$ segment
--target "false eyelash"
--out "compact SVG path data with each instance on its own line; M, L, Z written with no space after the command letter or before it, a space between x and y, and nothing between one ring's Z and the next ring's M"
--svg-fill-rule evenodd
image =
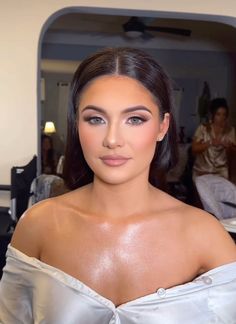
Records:
M141 116L132 116L128 118L128 121L134 119L136 119L140 121L140 125L141 124L147 121L148 121L149 118ZM139 123L136 124L139 125ZM131 123L132 125L132 122Z
M86 122L90 122L89 123L93 124L92 121L92 120L96 119L102 121L104 121L102 117L98 116L86 116L82 118L84 119L83 120ZM95 122L94 124L96 124Z

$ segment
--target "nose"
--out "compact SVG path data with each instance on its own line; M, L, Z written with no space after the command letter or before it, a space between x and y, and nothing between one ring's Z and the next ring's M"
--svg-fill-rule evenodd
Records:
M123 146L124 142L122 134L122 132L119 126L117 125L111 124L107 129L103 142L103 146L111 149L115 149L114 148Z

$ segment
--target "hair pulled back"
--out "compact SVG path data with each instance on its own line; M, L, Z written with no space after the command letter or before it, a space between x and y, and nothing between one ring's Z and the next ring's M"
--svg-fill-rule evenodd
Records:
M170 113L170 124L169 129L163 140L157 143L154 156L150 166L149 180L152 184L156 185L158 181L157 176L159 171L167 171L176 164L177 156L176 133L175 124L172 113L173 109L171 82L167 75L159 64L148 54L138 49L126 48L108 48L94 54L83 61L79 66L72 79L68 116L67 144L66 147L64 169L63 175L67 185L71 189L75 189L93 181L93 173L86 162L84 157L79 139L77 128L77 111L79 104L81 94L87 85L96 78L107 75L120 75L129 77L134 79L141 83L153 96L159 108L161 118L163 118L165 113Z

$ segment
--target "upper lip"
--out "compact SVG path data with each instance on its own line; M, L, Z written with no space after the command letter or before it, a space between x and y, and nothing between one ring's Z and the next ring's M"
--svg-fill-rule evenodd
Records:
M127 160L130 158L120 155L105 155L100 158L103 160Z

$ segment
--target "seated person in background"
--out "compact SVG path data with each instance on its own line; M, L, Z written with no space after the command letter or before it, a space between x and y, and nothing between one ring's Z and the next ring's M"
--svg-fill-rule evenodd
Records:
M208 174L215 174L228 179L228 170L227 151L234 147L236 142L235 135L235 129L229 125L229 108L226 99L222 98L217 98L211 101L210 109L211 119L209 123L200 125L197 129L194 136L192 146L192 151L195 156L195 159L193 169L193 180L197 176Z
M66 194L39 202L26 212L17 225L7 253L7 261L0 287L0 322L6 324L14 323L81 324L181 324L235 323L236 313L236 248L234 242L215 218L203 211L177 200L153 185L158 170L165 172L176 163L176 141L175 126L172 114L172 93L170 80L162 68L153 58L143 51L130 48L116 48L100 51L82 62L74 76L71 88L72 103L69 107L67 144L63 174L69 188L73 190Z
M52 137L45 134L44 133L41 137L41 173L46 174L55 174L56 172L55 153L54 154L53 142Z

